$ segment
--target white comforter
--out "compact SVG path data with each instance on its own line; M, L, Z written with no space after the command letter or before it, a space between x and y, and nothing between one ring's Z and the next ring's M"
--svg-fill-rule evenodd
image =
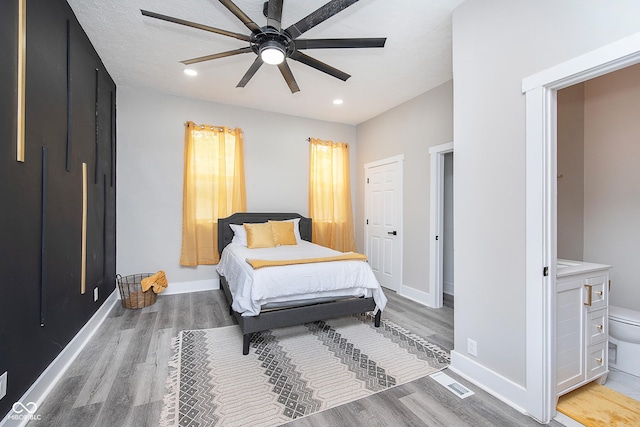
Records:
M263 304L315 298L344 296L373 297L378 309L383 310L387 300L368 263L361 261L339 261L270 267L254 270L245 259L285 260L324 257L339 255L340 252L302 240L298 245L282 246L270 248L249 249L242 245L231 243L224 250L217 268L218 272L226 278L233 296L232 308L244 316L254 316L259 314Z

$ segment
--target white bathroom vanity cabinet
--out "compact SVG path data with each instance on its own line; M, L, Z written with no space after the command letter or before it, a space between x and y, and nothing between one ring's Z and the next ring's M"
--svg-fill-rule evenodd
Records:
M556 287L557 291L556 308L556 389L558 397L587 383L597 379L599 383L604 384L608 371L608 311L609 271L612 266L578 261L558 260L557 265Z

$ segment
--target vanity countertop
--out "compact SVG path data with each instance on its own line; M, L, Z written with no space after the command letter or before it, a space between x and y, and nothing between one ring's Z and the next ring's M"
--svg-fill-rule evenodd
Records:
M612 267L609 265L600 264L587 262L561 259L558 258L556 268L556 277L562 277L576 274L585 273L601 270L608 269Z

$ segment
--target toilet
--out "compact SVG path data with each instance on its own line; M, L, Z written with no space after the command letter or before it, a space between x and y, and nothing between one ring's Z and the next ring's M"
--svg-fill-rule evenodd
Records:
M609 305L609 366L614 369L640 377L640 311L636 311L630 309Z

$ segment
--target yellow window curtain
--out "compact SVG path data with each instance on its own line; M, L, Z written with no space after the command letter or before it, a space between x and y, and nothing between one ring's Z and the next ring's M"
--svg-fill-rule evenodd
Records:
M313 221L313 227L312 234L314 243L344 252L356 250L352 211L349 163L349 145L341 142L336 143L310 138L310 165L309 214Z
M203 264L215 264L219 263L217 220L238 212L246 210L246 197L242 130L208 125L198 125L189 121L186 125L185 136L182 244L180 265L193 266Z

